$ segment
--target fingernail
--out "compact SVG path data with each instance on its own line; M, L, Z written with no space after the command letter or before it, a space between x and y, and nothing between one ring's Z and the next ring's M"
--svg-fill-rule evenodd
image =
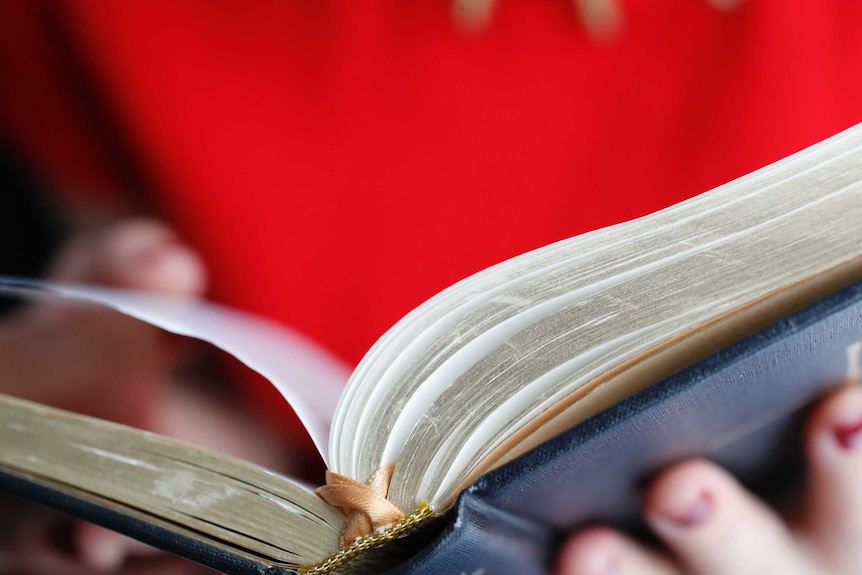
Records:
M126 279L140 289L146 289L173 293L194 294L203 291L206 277L203 263L197 254L189 248L181 244L172 242L153 246L148 249L138 252L130 262Z
M88 524L82 525L77 534L78 550L80 561L90 569L99 572L113 572L123 564L129 554L129 540L122 535Z
M701 491L695 501L678 511L663 512L662 517L663 522L669 523L675 527L680 528L690 528L704 523L712 514L714 503L712 495L705 491Z
M839 425L834 428L834 434L837 441L842 448L846 450L852 450L859 446L862 435L862 418L858 422L851 424Z

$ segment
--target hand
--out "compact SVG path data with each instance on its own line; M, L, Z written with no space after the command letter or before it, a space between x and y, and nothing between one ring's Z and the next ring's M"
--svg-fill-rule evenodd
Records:
M165 390L178 356L175 340L167 337L158 330L113 312L56 301L48 301L25 307L0 322L0 364L3 368L2 392L59 407L133 425L149 426L158 409L158 398ZM197 295L204 289L205 279L202 263L192 252L180 244L172 232L157 222L146 220L131 220L103 229L82 233L62 248L49 268L48 278L59 281L91 283L179 294Z
M148 429L211 447L279 469L288 450L258 430L251 418L197 386L178 381L173 372L183 354L177 340L154 328L113 312L58 302L43 302L23 308L0 322L0 392ZM118 534L6 496L0 500L0 574L76 575L80 573L167 574L198 572L203 568L167 555ZM166 226L150 220L130 220L73 238L59 253L48 274L54 280L106 284L121 287L191 295L201 294L206 283L202 262Z
M667 550L653 549L609 528L595 527L576 533L563 546L557 569L558 575L740 575L774 573L785 575L832 575L862 573L862 389L852 386L833 394L820 404L809 418L805 442L808 466L805 491L800 511L792 520L783 517L746 491L727 473L710 463L700 460L683 462L662 473L645 492L643 507L645 520Z

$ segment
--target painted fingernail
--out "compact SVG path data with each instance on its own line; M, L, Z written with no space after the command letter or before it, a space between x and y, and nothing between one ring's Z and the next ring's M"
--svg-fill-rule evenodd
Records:
M834 428L834 434L837 441L842 448L846 450L851 450L857 448L862 440L862 420L859 420L858 422L846 425L839 425Z
M678 512L665 513L664 518L675 527L679 527L690 528L702 524L709 518L712 513L714 505L714 501L712 496L709 492L701 491L696 500L687 507Z

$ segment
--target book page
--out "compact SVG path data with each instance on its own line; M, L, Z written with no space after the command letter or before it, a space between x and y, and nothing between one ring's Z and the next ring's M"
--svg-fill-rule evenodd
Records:
M463 487L491 465L502 446L536 445L524 435L549 428L538 424L565 412L570 402L583 399L583 393L627 365L649 357L673 341L794 285L860 259L862 252L862 132L857 128L797 155L657 214L561 242L487 270L445 291L409 315L382 338L356 370L336 416L332 445L338 445L333 462L338 472L363 479L382 464L396 464L389 498L407 510L423 498L445 508ZM578 422L558 421L555 430Z
M108 509L115 509L127 516L267 564L293 568L318 562L339 548L338 537L344 518L307 488L284 477L248 463L152 433L6 396L0 395L0 469Z
M62 298L106 306L176 334L192 337L209 343L231 354L271 382L287 400L307 430L324 461L328 463L328 444L330 425L336 404L349 375L349 369L337 358L307 338L283 325L199 299L94 286L65 284L0 276L0 293L26 298Z

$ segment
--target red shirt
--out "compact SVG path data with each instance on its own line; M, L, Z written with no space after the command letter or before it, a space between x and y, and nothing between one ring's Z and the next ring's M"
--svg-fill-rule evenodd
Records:
M417 304L449 284L488 265L555 240L651 212L753 170L862 120L862 4L854 0L750 0L725 13L693 0L622 1L623 29L608 43L590 40L564 0L502 0L486 28L468 33L454 25L448 0L343 2L229 2L154 0L146 2L5 2L0 29L0 119L21 148L55 186L94 197L139 185L209 262L214 297L288 323L354 363L383 331Z

